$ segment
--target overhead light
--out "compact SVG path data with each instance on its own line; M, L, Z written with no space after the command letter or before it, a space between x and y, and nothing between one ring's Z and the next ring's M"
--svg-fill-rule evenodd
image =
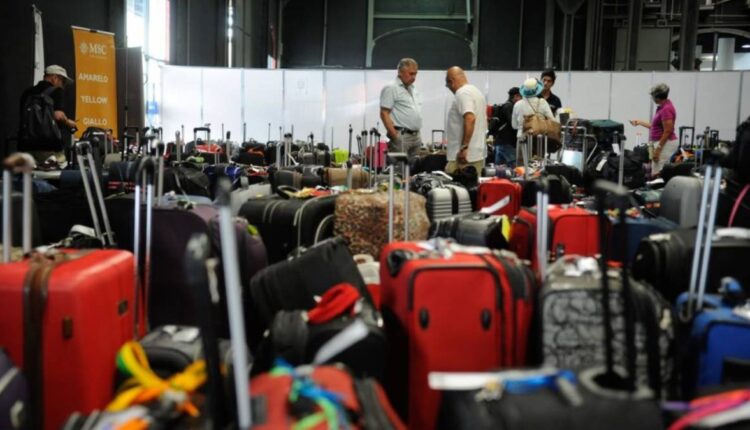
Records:
M745 49L749 49L750 48L750 44L743 44L741 47Z

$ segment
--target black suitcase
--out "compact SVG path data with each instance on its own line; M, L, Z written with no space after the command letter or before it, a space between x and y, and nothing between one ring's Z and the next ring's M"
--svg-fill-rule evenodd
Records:
M239 215L247 219L249 223L257 227L266 245L269 264L284 260L299 246L308 247L333 235L333 216L335 208L335 196L326 196L308 199L286 198L279 196L269 196L247 201L240 209Z
M475 246L481 246L493 249L505 249L509 246L503 232L503 224L508 222L507 217L495 216L477 212L468 214L455 216L433 222L430 229L429 237L443 237L455 239L457 243L464 245Z
M633 274L636 278L644 280L658 289L670 302L674 302L679 294L688 291L690 282L692 260L697 233L695 229L680 229L665 233L652 235L641 241L633 265ZM750 294L750 265L743 263L750 261L750 229L738 229L733 232L726 229L719 229L713 242L708 269L708 293L715 294L721 283L721 278L728 276L735 277L746 290Z
M369 303L373 303L366 288L364 281L350 252L343 240L339 238L331 238L307 249L293 259L273 264L260 271L251 279L250 288L252 307L248 308L248 317L252 322L248 324L252 331L248 335L252 346L257 345L263 332L271 323L276 313L281 310L305 310L316 306L315 296L319 296L332 287L343 282L351 283Z
M568 204L573 201L573 197L571 185L565 177L552 174L546 174L545 177L548 185L549 201L550 204ZM539 178L533 178L522 183L522 206L529 207L533 207L536 203L536 193L538 189Z

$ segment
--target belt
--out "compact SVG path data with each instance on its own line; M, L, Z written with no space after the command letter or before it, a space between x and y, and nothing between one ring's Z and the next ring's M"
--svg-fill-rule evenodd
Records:
M420 132L417 130L412 130L401 127L395 127L396 130L404 134L408 134L413 135L417 134Z

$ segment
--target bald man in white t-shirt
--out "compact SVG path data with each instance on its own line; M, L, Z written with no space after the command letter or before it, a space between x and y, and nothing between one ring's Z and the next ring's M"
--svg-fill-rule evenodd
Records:
M445 171L451 174L470 165L475 166L478 175L484 166L487 153L487 146L485 140L487 132L486 102L484 96L479 89L469 83L465 73L460 67L455 66L448 69L446 76L446 85L454 95L454 99L446 119L447 157L448 162Z

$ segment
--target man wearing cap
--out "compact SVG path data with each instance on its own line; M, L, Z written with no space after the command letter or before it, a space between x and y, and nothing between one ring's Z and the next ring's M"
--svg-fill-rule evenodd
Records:
M50 65L45 68L43 80L23 92L20 101L21 118L23 122L24 112L28 99L33 96L45 94L49 96L53 103L53 117L58 126L64 131L71 130L76 128L76 123L67 117L64 111L64 104L63 89L73 81L67 74L66 70L62 67L58 65ZM56 160L59 164L65 160L64 154L60 152L63 148L63 140L55 143L56 151L30 151L35 157L40 165L50 156L55 155ZM19 149L24 149L24 135L23 131L25 127L23 123L20 126L21 132Z
M513 110L515 103L521 100L520 91L518 87L511 87L508 92L508 100L500 106L498 114L499 123L497 132L494 137L495 139L495 165L501 165L503 164L509 167L514 167L516 160L516 131L512 125Z
M414 159L422 143L420 133L422 125L421 107L422 103L421 97L414 85L418 70L418 63L413 58L404 58L399 61L397 68L397 78L382 89L380 96L380 116L386 129L389 140L388 148L389 152L406 152L411 163Z
M481 172L485 161L487 149L485 138L487 131L486 103L484 95L478 88L470 84L465 73L460 67L454 66L447 70L445 82L448 88L455 96L446 118L447 158L448 162L445 169L446 173L453 174L468 166L474 166L477 175Z

